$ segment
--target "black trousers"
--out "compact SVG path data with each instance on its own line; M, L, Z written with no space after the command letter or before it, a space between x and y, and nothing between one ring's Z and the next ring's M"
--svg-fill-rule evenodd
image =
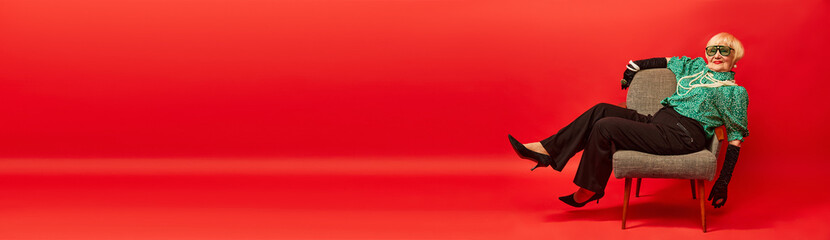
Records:
M653 116L640 114L633 110L609 104L602 103L594 106L558 132L552 136L540 141L553 159L552 167L557 171L561 171L570 158L580 151L584 150L574 181L576 185L594 192L604 192L612 170L612 155L617 150L632 150L661 155L685 154L699 151L705 148L711 142L707 140L702 126L696 120L681 115L669 107L662 108Z

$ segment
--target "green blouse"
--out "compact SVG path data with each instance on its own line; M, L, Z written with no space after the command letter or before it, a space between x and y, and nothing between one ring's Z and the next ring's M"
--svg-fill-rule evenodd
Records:
M714 129L722 125L726 127L728 141L741 140L749 134L747 127L747 117L748 95L746 89L740 86L698 87L691 88L690 84L706 84L714 82L705 78L700 78L694 81L695 77L682 78L688 76L705 72L715 79L720 80L727 80L734 79L735 72L715 72L709 69L704 59L699 57L694 59L685 56L681 57L672 57L668 62L668 68L675 74L678 81L678 90L672 95L661 101L662 105L674 107L677 112L684 116L697 120L703 127L708 137L713 137Z

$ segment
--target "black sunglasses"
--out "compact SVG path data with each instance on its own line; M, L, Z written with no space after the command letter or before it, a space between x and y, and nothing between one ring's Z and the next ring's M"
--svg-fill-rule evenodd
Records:
M707 56L714 56L719 51L721 55L725 57L730 55L731 51L735 49L726 46L718 45L714 46L709 46L705 48Z

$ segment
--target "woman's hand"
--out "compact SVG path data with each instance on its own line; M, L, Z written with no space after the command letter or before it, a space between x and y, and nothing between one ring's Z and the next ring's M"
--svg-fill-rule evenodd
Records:
M623 77L621 81L621 87L623 90L628 88L630 85L633 79L634 75L636 75L636 72L629 69L626 69L624 73Z
M716 181L709 195L708 200L712 201L712 205L716 208L718 208L724 205L726 201L727 197L727 192L728 182L722 181L719 179L720 180Z

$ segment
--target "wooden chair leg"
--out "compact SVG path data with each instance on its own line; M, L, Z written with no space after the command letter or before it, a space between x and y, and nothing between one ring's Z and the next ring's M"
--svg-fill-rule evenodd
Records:
M622 229L625 229L626 225L627 211L631 189L632 178L625 178L624 199L623 208L622 225Z
M695 181L696 181L695 179L691 179L690 181L691 185L692 199L696 199L696 194L697 188L695 186Z
M642 178L637 178L636 186L635 197L639 197L640 189Z
M701 221L704 234L707 230L706 224L705 205L705 193L704 195L705 188L703 180L697 180L698 193L700 205Z

